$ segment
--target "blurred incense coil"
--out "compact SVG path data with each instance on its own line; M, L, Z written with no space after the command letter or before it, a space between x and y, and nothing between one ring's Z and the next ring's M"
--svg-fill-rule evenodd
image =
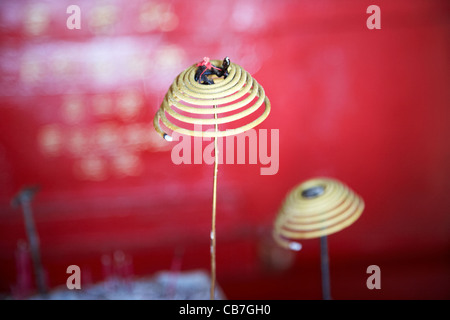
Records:
M271 106L262 86L258 84L252 76L239 65L231 63L228 69L229 75L224 79L213 75L214 84L208 85L201 84L195 81L196 63L178 75L172 84L154 118L154 126L157 132L167 140L171 139L169 131L173 131L187 135L201 137L221 137L239 134L256 126L266 119L270 111ZM209 125L229 124L228 128L221 130L205 130ZM223 61L215 60L210 62L218 67ZM162 123L167 130L160 127ZM257 112L260 108L263 112Z
M275 220L273 232L273 236L276 242L283 247L288 249L297 250L301 250L301 244L293 240L315 238L325 236L339 231L353 224L360 216L364 208L364 201L348 187L338 180L327 178L313 178L302 183L293 188L287 195Z

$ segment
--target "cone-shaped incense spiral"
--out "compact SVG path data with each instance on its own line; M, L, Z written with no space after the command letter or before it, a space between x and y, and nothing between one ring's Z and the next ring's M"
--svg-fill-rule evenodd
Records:
M169 130L187 135L201 137L221 137L239 134L256 126L266 119L270 111L271 105L263 89L250 74L237 64L231 63L228 69L229 75L225 78L216 78L214 84L208 85L201 84L195 81L196 63L177 76L168 91L159 109L154 118L154 126L157 132L167 140L171 140ZM223 130L204 130L205 125L220 125L227 124L227 128ZM250 115L256 114L259 108L263 108L263 112L257 115L256 119ZM193 125L201 125L202 131L192 129ZM220 65L220 61L216 60L211 62ZM162 123L168 130L161 128Z
M287 195L275 220L273 234L275 241L282 246L288 249L296 250L300 250L301 245L293 240L322 237L339 231L349 226L358 219L364 208L364 203L362 199L344 184L337 180L328 178L315 178L304 182L293 188Z
M153 124L156 130L165 140L173 141L172 132L197 137L214 137L214 147L215 153L214 164L213 187L211 246L211 300L215 295L216 261L215 263L216 245L215 227L218 161L218 147L217 138L238 134L253 128L265 120L270 112L271 105L269 100L266 96L264 90L248 72L238 65L230 62L228 58L224 58L223 68L217 67L221 62L217 60L209 62L209 58L204 57L204 63L194 64L178 75L170 87L161 105L154 118ZM200 72L213 69L220 70L219 74L211 75L211 79L196 81L200 68ZM209 130L207 126L213 126L214 130ZM201 73L202 78L207 73Z

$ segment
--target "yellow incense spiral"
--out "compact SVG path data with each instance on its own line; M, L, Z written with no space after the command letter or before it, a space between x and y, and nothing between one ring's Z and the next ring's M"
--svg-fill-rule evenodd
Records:
M301 250L301 244L292 240L315 238L325 236L339 231L349 226L358 219L364 208L364 201L348 187L344 184L337 180L329 178L315 178L306 181L296 186L288 193L275 220L273 232L273 236L276 242L283 247L288 249L297 250Z
M241 133L256 126L266 119L270 111L271 105L263 89L250 74L237 64L231 63L228 69L229 74L226 79L215 77L214 84L208 85L201 84L195 81L196 63L178 75L172 84L154 118L153 124L157 132L167 140L171 140L171 136L161 128L161 123L170 130L187 135L201 137L222 137ZM228 124L233 127L233 122L236 127L213 131L195 130L195 125L211 125ZM241 120L259 110L264 104L264 111L257 117L243 124ZM216 65L221 65L221 60L210 61Z

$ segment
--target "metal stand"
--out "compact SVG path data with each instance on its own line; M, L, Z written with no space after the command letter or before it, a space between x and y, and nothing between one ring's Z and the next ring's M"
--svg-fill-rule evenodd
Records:
M327 236L324 236L320 237L320 246L321 266L322 288L322 295L324 300L331 300L330 284L329 263L328 251Z
M211 258L211 281L210 296L210 300L215 300L215 293L216 271L216 209L217 187L217 183L218 161L218 155L219 151L218 149L217 136L214 139L214 154L215 152L214 159L215 159L214 163L213 186L212 216L211 239L211 246L210 250ZM215 127L215 131L218 132L218 125L216 122ZM217 113L215 113L214 117L217 121ZM214 105L214 108L217 108L217 105Z
M26 232L28 239L31 255L35 277L36 284L39 294L43 295L47 293L47 287L45 281L45 277L42 265L39 244L39 239L36 231L31 208L31 201L34 195L38 190L39 188L35 186L22 189L13 199L11 203L13 207L21 206L23 211Z

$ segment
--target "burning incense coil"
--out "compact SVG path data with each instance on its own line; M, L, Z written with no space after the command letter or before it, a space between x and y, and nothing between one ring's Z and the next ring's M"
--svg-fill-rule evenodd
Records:
M293 250L301 250L301 244L292 240L315 238L322 237L337 232L349 226L357 220L361 214L364 208L364 202L361 198L345 185L339 181L328 178L314 178L298 185L287 195L275 220L273 235L276 242L285 248Z
M225 79L215 77L214 84L206 85L196 82L194 78L197 67L196 63L179 74L169 89L159 109L154 118L154 126L157 132L167 140L172 141L171 136L161 128L160 121L167 128L181 134L200 137L221 137L239 134L256 126L266 119L270 111L270 103L263 89L250 74L237 64L231 63L228 69L229 74ZM214 125L234 123L236 125L237 121L239 126L229 129L212 131L189 129L194 125ZM256 118L244 124L238 121L259 110L264 103L264 111ZM221 61L216 60L212 64L220 65ZM208 118L208 115L214 115L214 118ZM172 123L175 118L178 124ZM229 115L220 116L226 113Z
M214 155L212 218L212 224L210 237L211 241L211 299L215 298L216 260L215 262L216 246L215 228L216 222L217 177L218 167L218 145L217 138L239 134L256 126L266 119L270 111L271 106L269 100L266 96L264 90L251 76L248 72L238 65L230 63L227 56L222 65L223 67L226 59L229 64L227 69L214 68L222 61L211 61L213 68L227 71L227 77L224 72L212 76L212 84L202 84L194 79L200 64L195 64L179 74L169 89L161 105L154 118L153 123L156 131L166 140L173 141L172 136L166 133L170 130L181 134L199 137L214 137ZM204 129L203 125L214 126L214 131ZM209 68L209 58L205 57L204 61ZM169 130L164 131L161 127L161 123ZM225 129L219 130L219 124L224 125ZM262 109L264 103L264 109L262 113L256 111ZM216 75L222 74L223 78Z

